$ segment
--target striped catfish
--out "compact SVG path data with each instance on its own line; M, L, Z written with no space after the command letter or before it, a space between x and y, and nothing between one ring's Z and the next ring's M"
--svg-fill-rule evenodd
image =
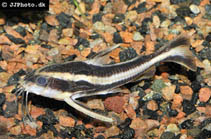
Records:
M192 53L189 49L190 44L188 36L182 36L178 37L162 47L158 50L152 54L145 56L139 56L131 60L124 62L113 64L107 64L105 59L109 56L107 54L120 45L114 46L97 54L94 58L84 61L74 61L49 65L41 68L27 75L19 81L18 89L16 93L18 96L26 92L25 98L27 104L28 93L32 93L38 95L62 101L64 101L71 106L81 112L91 117L105 122L112 123L116 122L115 118L100 114L93 111L87 107L78 100L79 98L97 95L104 95L114 93L116 93L120 91L119 87L140 78L146 78L152 76L155 70L155 64L162 62L174 62L179 64L193 71L196 71L196 66L194 61L194 57Z

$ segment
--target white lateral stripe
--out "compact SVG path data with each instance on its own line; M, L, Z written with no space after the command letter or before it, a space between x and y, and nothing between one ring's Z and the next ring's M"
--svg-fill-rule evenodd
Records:
M160 54L160 55L153 58L149 61L141 65L127 71L122 72L114 74L108 77L89 76L87 75L76 75L68 73L50 72L42 72L39 74L43 75L64 80L74 81L75 82L80 81L84 81L88 82L92 84L103 85L111 84L117 82L127 79L136 75L139 73L144 71L154 64L163 60L170 56L174 56L178 55L183 56L183 54L179 52L176 52L179 50L174 50L174 49L164 53ZM110 66L112 66L113 65L108 65ZM106 66L108 66L107 65L103 65Z

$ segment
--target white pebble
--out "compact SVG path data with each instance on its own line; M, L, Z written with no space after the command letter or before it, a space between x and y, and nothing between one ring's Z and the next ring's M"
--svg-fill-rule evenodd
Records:
M193 12L195 14L199 14L200 12L200 10L198 6L193 4L191 4L189 8L190 8L191 12Z

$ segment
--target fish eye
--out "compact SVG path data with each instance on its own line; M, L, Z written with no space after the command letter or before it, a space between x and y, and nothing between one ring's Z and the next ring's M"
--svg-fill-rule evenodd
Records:
M42 86L46 85L48 81L47 78L43 77L44 76L39 76L36 80L37 84L42 85Z

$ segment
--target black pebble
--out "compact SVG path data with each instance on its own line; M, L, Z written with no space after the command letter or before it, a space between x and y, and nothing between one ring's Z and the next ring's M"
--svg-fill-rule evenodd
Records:
M186 6L178 8L176 10L177 15L181 17L189 16L190 17L191 12L189 8L190 7L184 7Z
M152 19L150 18L144 18L144 21L143 19L142 24L140 28L138 28L138 31L142 34L140 35L145 35L149 33L150 31L148 26L148 22L152 22Z
M170 117L174 117L177 116L178 112L175 110L170 109L168 112L168 113Z
M113 23L119 23L123 21L125 17L125 15L123 14L116 14L112 20Z
M198 107L206 107L207 103L205 102L199 102L198 105Z
M210 44L208 41L204 40L202 44L203 46L208 47Z
M15 29L16 31L16 32L20 33L20 35L24 37L25 35L26 37L26 31L24 27L20 26L19 26Z
M120 52L119 54L120 62L122 62L135 58L137 55L136 51L132 48L129 48L125 50Z
M211 47L207 47L205 48L199 52L199 54L200 58L205 59L211 60Z
M101 21L102 19L103 14L101 13L96 13L98 14L94 14L92 20L93 24L94 23L98 21Z
M41 121L44 123L42 124L49 125L53 125L59 122L58 121L57 119L51 110L47 109L46 110L46 114L42 115L41 115L36 119Z
M98 33L94 32L93 32L90 37L90 39L94 39L93 40L101 37L100 36Z
M209 124L211 124L211 118L209 118L200 123L199 128L201 129L208 125Z
M60 14L56 16L56 18L59 22L62 27L62 28L66 28L71 26L70 22L71 24L70 20L70 16L62 12L61 14L60 12Z
M39 30L43 30L48 31L48 24L47 23L43 23L41 26L41 29Z
M78 41L76 45L74 46L78 49L80 45L83 45L85 47L89 47L89 41L83 38L79 37L78 36Z
M187 2L189 0L170 0L170 3L173 4L177 4Z
M17 112L17 106L15 102L15 101L11 102L5 102L6 108L3 112L4 117L9 118L9 117L13 117Z
M182 105L183 107L183 111L188 115L192 113L196 110L196 107L194 106L195 105L190 102L191 101L186 100L183 100Z
M93 133L91 129L86 129L84 125L77 125L74 127L66 127L63 131L62 129L60 133L63 138L72 138L74 137L79 139L92 138L93 138Z
M54 48L50 45L45 44L41 44L41 47L49 49L50 49Z
M6 97L4 93L0 93L0 106L1 106L5 103Z
M0 51L0 61L4 60L2 56L2 51Z
M124 130L125 128L129 127L130 123L131 125L132 120L130 118L126 118L124 122L119 125L118 126L119 129Z
M182 129L189 129L193 128L193 122L195 122L191 119L187 119L189 120L185 120L185 121L180 124L182 125L180 125Z
M142 2L144 3L140 3L136 9L137 13L139 14L145 12L147 10L146 6L146 2Z
M159 11L155 11L153 14L153 15L157 15L159 18L161 22L165 21L165 20L167 17Z
M148 116L150 120L151 119L158 120L158 115L155 111L149 110L146 108L143 110L143 114Z
M26 72L25 71L21 69L22 70L20 70L16 73L11 76L8 80L7 84L10 85L16 84L19 80L21 75L22 76L26 74Z
M175 135L174 133L168 131L163 133L162 134L160 138L161 139L174 139Z
M195 80L195 82L194 80L191 84L191 87L193 91L194 92L198 92L199 91L201 87L200 82L199 82Z
M135 134L135 133L134 129L127 127L129 128L125 128L120 136L121 139L130 139L134 138Z
M11 35L6 33L5 36L7 36L9 40L11 40L13 43L18 44L22 44L26 42L22 39L20 38L17 38Z
M98 135L95 139L104 139L106 138L102 135Z
M1 65L0 67L0 72L5 72L5 70L1 68Z
M145 93L143 89L139 87L137 87L136 91L139 91L139 94L137 94L141 97L139 98L143 98L145 95Z
M135 0L124 0L125 4L127 4L129 6L135 3L137 1Z
M211 4L207 4L205 5L206 15L207 13L210 17L211 15Z
M175 94L176 92L176 94L180 93L180 88L178 84L176 84Z
M191 101L192 104L196 104L198 100L198 92L194 92L196 93L193 93Z
M205 37L207 38L205 38L207 42L211 42L211 33L210 33Z
M113 36L113 42L116 43L122 43L123 41L121 37L118 32L115 32Z
M202 130L202 131L199 135L197 139L206 139L211 138L211 131L206 129Z
M201 1L202 0L195 0L191 1L193 3L191 4L200 5Z
M71 55L65 58L64 60L65 62L69 61L73 61L77 56L74 54L72 55Z
M141 88L144 90L148 89L148 87L149 89L151 85L150 81L145 81L144 84L145 85Z
M185 26L184 29L185 30L197 29L199 27L197 25L193 23L193 24Z

